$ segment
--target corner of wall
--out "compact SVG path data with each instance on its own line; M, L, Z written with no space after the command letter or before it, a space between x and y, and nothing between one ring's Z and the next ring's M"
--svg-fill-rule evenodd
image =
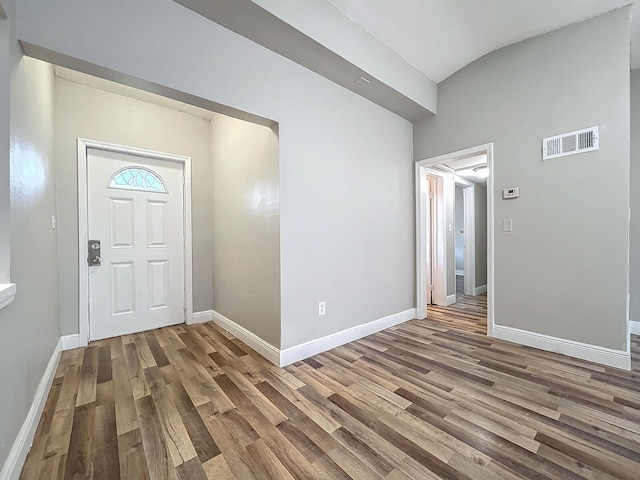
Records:
M11 205L11 280L18 285L14 302L1 311L3 331L0 348L6 358L11 358L12 369L4 369L1 379L0 402L4 407L0 413L0 445L11 446L20 431L24 419L30 414L28 410L46 369L53 346L60 342L60 332L57 265L57 234L51 227L56 203L53 162L53 82L50 67L38 61L24 57L15 38L11 38L9 47L11 74L8 87L10 91L10 146L11 181L10 185ZM0 448L0 462L4 463L10 452L5 448Z

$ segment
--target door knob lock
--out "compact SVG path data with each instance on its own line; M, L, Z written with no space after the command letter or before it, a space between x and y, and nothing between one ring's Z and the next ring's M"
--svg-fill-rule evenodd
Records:
M88 262L89 266L101 266L101 247L100 240L88 240Z

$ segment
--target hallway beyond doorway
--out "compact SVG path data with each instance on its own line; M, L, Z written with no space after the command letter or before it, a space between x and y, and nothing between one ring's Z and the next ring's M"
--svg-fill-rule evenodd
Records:
M456 294L456 303L447 307L434 305L429 305L427 319L443 322L457 329L476 334L487 335L487 293L475 296L467 296L460 293ZM457 286L456 290L459 292L458 285L463 277L457 275Z

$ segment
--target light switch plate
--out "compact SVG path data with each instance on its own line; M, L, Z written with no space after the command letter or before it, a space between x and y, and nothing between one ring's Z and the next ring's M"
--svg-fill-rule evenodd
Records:
M512 219L503 219L502 226L502 231L505 232L512 232L513 230L513 224Z

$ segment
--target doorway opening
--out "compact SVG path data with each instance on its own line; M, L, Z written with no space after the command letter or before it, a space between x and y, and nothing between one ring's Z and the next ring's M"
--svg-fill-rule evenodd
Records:
M417 257L416 274L417 318L422 319L454 304L456 309L471 310L475 319L482 324L482 330L491 336L493 328L493 199L491 193L493 189L493 144L487 144L416 162L416 235ZM484 324L486 316L486 330Z
M477 269L476 266L486 265L486 240L486 183L481 182L477 184L455 175L454 219L455 279L455 295L475 296L486 291L486 272L484 268ZM480 244L477 254L476 241ZM481 270L479 276L476 270ZM477 196L480 201L476 202Z

